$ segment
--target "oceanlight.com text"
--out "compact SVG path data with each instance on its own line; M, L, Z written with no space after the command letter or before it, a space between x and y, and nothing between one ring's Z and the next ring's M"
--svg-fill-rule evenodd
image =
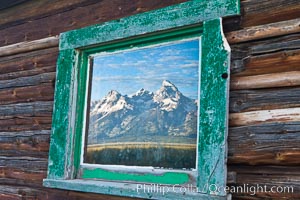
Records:
M277 193L281 194L288 193L292 193L295 191L294 190L293 186L271 186L256 184L257 185L252 185L246 184L238 186L224 186L226 187L215 185L217 184L206 185L202 188L198 188L193 185L190 184L186 185L179 185L177 184L173 185L151 184L137 184L136 188L136 192L139 193L155 193L164 195L168 193L176 193L180 194L189 193L206 193L213 194L228 193L232 194L236 193L240 193L252 195L252 196L258 193Z

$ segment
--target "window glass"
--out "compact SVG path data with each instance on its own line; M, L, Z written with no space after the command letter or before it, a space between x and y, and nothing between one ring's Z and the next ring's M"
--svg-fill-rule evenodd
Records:
M196 169L197 135L199 75L199 38L192 39L184 40L117 52L105 52L94 55L90 58L92 63L90 71L92 74L90 84L90 97L87 123L86 144L84 158L84 162L90 164L115 165L138 166L149 166L168 169Z

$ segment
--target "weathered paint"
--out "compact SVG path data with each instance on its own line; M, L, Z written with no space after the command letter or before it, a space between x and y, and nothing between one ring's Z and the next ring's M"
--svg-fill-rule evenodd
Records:
M153 168L149 171L142 167L129 167L125 170L123 168L114 166L114 171L111 167L108 171L106 166L98 166L100 170L92 170L85 164L79 166L79 162L74 162L75 171L81 170L82 172L78 178L95 178L111 180L130 181L157 183L158 179L163 184L181 184L188 183L196 185L195 180L197 175L197 171L162 170ZM199 38L202 32L202 27L198 25L195 27L191 27L157 35L153 35L146 37L122 41L115 43L87 49L82 51L80 58L81 62L79 67L84 67L86 68L88 57L96 52L100 52L104 53L112 51L128 50L129 49L141 47L148 47L152 45L160 44L164 42L177 41L195 37ZM85 111L83 106L85 103L83 98L88 90L85 90L88 76L85 71L86 69L81 69L78 71L82 71L79 82L80 97L78 99L77 108L78 118L80 122L84 121L82 117ZM84 132L82 128L82 123L78 123L76 136ZM79 147L75 148L77 153L76 155L80 155L83 153L79 151L80 145L75 145ZM77 144L82 144L84 141L78 141ZM127 174L123 174L126 170ZM78 139L83 137L78 136Z
M131 45L138 46L144 42L149 44L166 39L158 32L167 32L167 37L173 39L185 33L192 34L188 31L196 27L200 34L203 26L202 40L202 48L200 110L200 115L198 165L198 188L204 188L209 184L215 184L223 188L226 183L226 136L227 114L226 100L228 93L228 80L220 78L224 72L228 74L229 57L222 33L221 20L216 18L232 15L239 14L239 0L210 1L200 0L194 0L157 10L81 29L63 33L60 38L60 54L57 65L57 72L52 130L49 159L48 175L44 182L44 186L73 190L149 198L170 199L221 199L226 199L224 191L217 193L220 197L208 195L207 189L199 191L206 194L195 193L179 195L173 192L169 195L153 194L140 194L128 189L125 183L114 182L113 184L102 181L82 180L75 179L79 168L79 157L81 150L84 111L83 106L86 100L87 55L96 51L127 48L131 48ZM104 172L99 169L108 179L112 179L118 175ZM179 177L182 182L187 180L180 173L170 173ZM124 180L129 178L130 174L124 174ZM171 176L169 171L161 177ZM171 177L163 180L171 183ZM177 29L175 32L168 29Z
M229 71L230 61L229 47L223 34L222 33L222 24L221 19L216 19L214 20L204 22L204 31L202 37L201 77L200 88L200 108L199 129L198 166L199 172L198 183L198 187L209 186L213 184L220 187L226 186L226 172L227 174L226 164L227 148L226 143L228 120ZM221 191L216 195L226 195L225 190ZM205 193L209 193L208 188L207 187Z
M76 52L73 49L69 50L60 51L60 53L57 64L58 68L56 76L56 85L55 89L54 104L52 122L52 131L50 143L50 150L48 165L48 178L57 179L66 179L66 160L68 159L66 154L66 147L68 144L68 138L72 133L72 127L70 123L70 116L73 97L72 93L75 92L73 83L74 79L75 68L73 66L74 52Z
M68 49L79 48L102 43L144 34L152 32L156 32L179 27L186 26L221 17L239 14L240 10L239 0L194 0L164 8L116 20L101 24L63 33L60 37L60 50Z
M159 175L149 174L138 174L128 173L112 172L107 170L99 169L84 169L82 178L96 178L110 180L128 181L129 179L130 181L145 182L163 184L174 184L172 185L179 184L183 184L188 182L189 180L188 174L182 173L177 173L167 172L163 174Z
M85 180L75 179L77 180L52 180L46 179L44 183L45 186L50 187L63 189L70 190L99 193L111 195L125 196L130 197L136 197L146 199L172 200L177 199L200 200L224 200L227 198L223 197L214 195L207 195L195 192L195 191L187 186L185 187L180 187L172 186L168 187L164 185L156 184L137 184L131 183L109 182L105 181ZM152 192L148 190L147 187L152 187ZM141 188L138 191L137 188Z

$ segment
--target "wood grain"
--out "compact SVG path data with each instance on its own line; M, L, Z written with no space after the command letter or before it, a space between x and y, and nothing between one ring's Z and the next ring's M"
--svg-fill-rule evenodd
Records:
M299 86L300 84L300 71L292 71L288 72L276 73L257 75L253 76L243 76L239 77L239 76L231 78L231 84L230 86L231 90L253 89L264 88L288 87L293 86Z
M300 32L300 18L296 18L298 19L294 19L287 21L282 21L274 23L246 28L241 30L230 32L226 34L226 37L229 43L232 44L254 40L262 39L277 36L285 35Z
M0 57L0 80L11 79L25 76L30 75L35 75L34 71L43 71L45 67L46 68L51 67L55 68L58 54L58 47L53 47L55 48L50 48L41 50L33 51L26 53L22 53L14 55L2 57ZM28 72L28 70L32 70L34 72Z
M54 90L53 83L44 83L37 85L33 86L29 86L14 88L0 90L0 105L10 104L17 103L21 103L39 101L53 101Z
M37 102L39 101L35 102L25 103L12 104L0 107L0 120L2 119L6 119L10 118L10 116L16 117L17 116L51 116L52 114L53 101L47 101Z
M0 47L0 57L3 56L12 55L31 51L44 49L58 46L59 38L58 36L51 36L53 37L49 37L37 40L27 42L27 41L14 44L6 46Z
M265 123L258 125L249 126L235 127L230 128L228 140L229 144L228 158L228 162L232 164L261 165L280 165L285 166L292 165L299 166L300 162L300 148L299 144L300 140L300 131L299 120L296 122L287 122Z
M246 1L241 1L242 19L241 23L241 27L248 27L266 24L283 21L294 19L300 17L300 2L297 0L271 0L273 1L267 0L244 0Z
M94 24L97 24L131 15L155 9L178 3L186 1L184 0L175 0L153 1L134 0L129 3L126 1L117 1L103 0L96 3L68 10L59 14L50 15L44 18L38 18L34 20L14 26L10 26L0 30L0 46L4 46L21 42L35 40L57 35L62 32L83 27Z
M300 108L298 107L296 108L277 109L271 110L263 110L246 112L238 113L231 113L229 117L229 125L232 126L247 126L264 123L269 122L267 123L276 122L285 122L300 121Z
M71 191L61 190L35 186L35 187L22 186L22 185L15 186L4 184L0 188L0 198L4 200L25 200L23 199L30 200L36 199L47 200L109 200L135 200L133 199L139 200L136 198L130 198L115 196L104 195L89 193L84 193Z
M21 5L13 6L15 8L2 10L0 13L0 30L11 26L15 26L26 22L35 20L36 19L48 17L48 16L64 12L73 9L77 7L84 6L97 2L96 0L77 0L69 1L49 0L40 0L35 2L33 1L28 1Z
M41 117L35 117L13 116L6 119L1 119L0 122L0 131L15 131L34 130L41 130L45 129L49 130L51 127L52 118L51 116Z
M230 92L230 96L229 105L231 113L235 113L249 111L263 110L278 109L287 108L300 107L300 103L299 99L300 95L300 87L288 87L286 88L263 89L249 90L235 90Z
M269 38L262 40L236 44L231 46L232 51L231 62L231 72L236 76L255 75L267 73L271 73L288 71L292 71L299 68L299 60L300 38L300 33L274 38Z
M45 73L27 77L22 77L14 79L4 80L0 80L0 89L9 89L19 87L30 86L37 85L45 83L54 83L55 77L55 72L48 72L50 73Z

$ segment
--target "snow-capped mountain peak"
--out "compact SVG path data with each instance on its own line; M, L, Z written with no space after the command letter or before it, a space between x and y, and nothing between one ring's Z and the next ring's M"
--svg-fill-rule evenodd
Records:
M148 91L142 88L132 95L131 96L123 95L114 90L110 91L105 97L100 100L91 103L91 107L89 127L89 138L93 138L91 143L96 143L101 140L101 137L106 138L111 138L131 135L133 136L139 133L144 133L164 135L168 134L175 135L188 135L197 133L190 125L196 123L197 115L197 105L194 100L183 95L174 84L169 81L164 80L159 90L154 93Z
M101 118L113 112L124 109L129 109L130 111L134 107L127 102L127 97L125 96L123 96L118 92L114 90L111 90L102 100L98 101L91 112L91 115L95 115L97 114Z
M173 87L177 89L175 85L168 80L163 80L162 85L164 87Z
M148 91L148 90L143 89L145 88L141 88L141 89L137 91L134 95L131 96L134 97L148 95L152 95L153 93Z
M182 94L174 84L167 80L164 80L162 83L161 88L157 91L156 92L153 98L154 100L154 102L156 102L160 104L162 108L162 110L171 111L177 108L180 98L182 98Z

